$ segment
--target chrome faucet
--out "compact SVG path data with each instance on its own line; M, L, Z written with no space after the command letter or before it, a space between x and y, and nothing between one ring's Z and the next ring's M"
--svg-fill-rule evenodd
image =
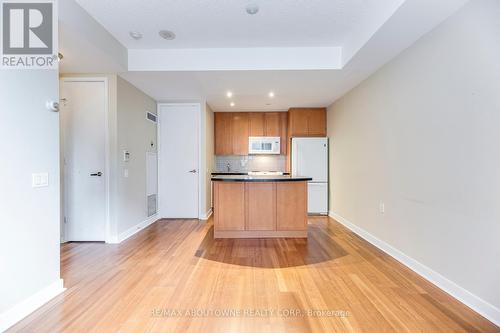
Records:
M229 161L226 166L227 168L227 172L230 172L231 171L231 167Z

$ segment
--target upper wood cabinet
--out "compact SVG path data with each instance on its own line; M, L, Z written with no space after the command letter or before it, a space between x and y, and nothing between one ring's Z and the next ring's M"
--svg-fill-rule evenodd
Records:
M309 111L308 124L308 128L309 136L320 136L322 137L327 136L326 110L326 109L322 108L320 109L310 109Z
M281 152L282 156L287 154L288 136L288 113L286 112L281 112L280 115L280 126L281 148Z
M289 110L289 124L288 129L290 138L291 137L326 136L326 108L293 108Z
M260 112L251 112L253 113L249 113L249 132L250 136L264 136L264 113Z
M308 119L309 115L307 111L303 109L289 109L289 124L288 128L290 136L308 136Z
M248 147L249 127L249 117L248 113L232 113L232 155L248 155Z
M214 117L215 119L214 129L215 133L215 155L232 155L233 150L232 139L232 113L215 113Z
M281 154L286 154L287 148L287 143L288 113L284 112L233 112L229 113L225 112L215 112L215 155L248 155L248 138L251 136L272 136L281 138Z
M248 113L249 117L249 130L250 136L262 136L277 137L281 135L281 129L280 116L281 112L251 112L253 113Z
M280 113L276 112L272 112L274 113L265 113L264 116L265 121L264 124L264 135L270 137L279 137L281 134L281 132Z

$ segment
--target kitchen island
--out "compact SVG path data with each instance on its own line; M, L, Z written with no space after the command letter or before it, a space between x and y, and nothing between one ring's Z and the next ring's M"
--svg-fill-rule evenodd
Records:
M242 175L216 175L212 177L214 193L214 238L269 238L284 237L307 238L307 183L312 178L304 177L294 177L287 175L257 176Z

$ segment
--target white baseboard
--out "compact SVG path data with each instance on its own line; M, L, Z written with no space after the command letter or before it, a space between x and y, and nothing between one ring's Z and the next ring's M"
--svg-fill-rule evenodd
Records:
M203 220L208 220L212 214L213 210L212 212L212 209L210 209L203 215L205 216L202 216L198 219Z
M49 301L64 291L63 283L63 279L60 279L55 282L31 296L27 299L17 304L8 310L0 314L0 333L5 331Z
M107 242L107 243L112 244L118 244L122 242L135 234L145 228L152 224L158 220L158 215L156 214L150 217L144 221L139 223L136 225L119 234L115 237L111 237Z
M365 230L357 226L343 217L331 211L328 215L364 239L389 255L421 276L475 311L498 326L500 326L500 309L487 302L443 276L437 272L424 265L395 248L374 236Z

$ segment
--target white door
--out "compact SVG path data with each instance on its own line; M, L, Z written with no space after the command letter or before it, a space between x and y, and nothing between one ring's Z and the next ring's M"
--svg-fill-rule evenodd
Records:
M61 117L63 177L64 225L66 241L104 241L106 226L106 187L105 160L105 133L106 87L104 81L72 81L64 78L61 82Z
M292 174L295 176L304 176L313 178L312 182L328 182L328 138L292 138Z
M160 126L159 151L159 211L162 218L198 218L199 184L199 140L200 106L196 104L167 104L159 106L159 122Z

